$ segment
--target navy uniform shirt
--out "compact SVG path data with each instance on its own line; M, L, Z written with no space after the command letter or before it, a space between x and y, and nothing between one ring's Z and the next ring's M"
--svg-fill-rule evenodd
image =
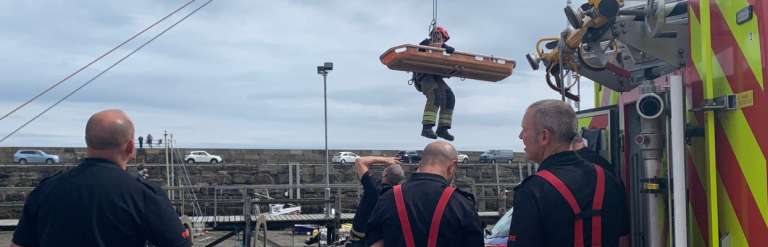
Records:
M43 180L29 195L25 203L22 214L12 240L13 243L26 247L44 246L49 247L64 246L130 246L141 247L148 240L156 246L183 247L193 246L189 235L185 230L179 218L174 211L166 193L155 183L141 180L122 169L119 165L108 160L96 158L86 158L80 165L65 172Z
M626 191L624 183L615 168L610 162L597 152L593 151L587 147L583 148L575 151L582 158L588 162L602 167L603 169L607 171L613 176L617 179L621 187L622 191Z
M557 247L568 246L574 246L574 213L565 198L558 192L556 188L543 178L538 176L529 176L515 189L513 210L508 243L508 247L525 246ZM547 170L563 182L573 195L582 211L592 208L597 179L597 175L594 166L578 156L575 151L566 151L551 155L541 163L539 170ZM630 233L629 218L626 201L625 191L612 173L604 170L605 176L605 190L601 214L602 220L602 246L607 247L618 246L619 238ZM585 243L591 243L591 218L584 218L583 230Z
M352 231L353 234L360 238L364 238L367 230L367 222L378 200L380 190L386 191L392 187L387 184L382 184L381 179L377 177L369 170L361 177L361 182L364 191L359 203L353 220Z
M579 156L589 162L602 167L605 170L609 172L612 176L616 176L616 171L614 166L606 159L603 156L587 147L583 148L575 151Z
M439 175L427 173L414 173L408 182L402 184L403 199L409 220L415 246L427 246L428 236L434 212L443 192L449 185L445 178ZM478 213L475 208L473 195L456 189L447 204L441 220L438 235L437 246L446 247L456 246L467 247L484 247L484 232L480 222ZM390 189L382 193L369 219L366 240L366 244L370 245L383 239L386 246L406 246L394 196L394 190Z

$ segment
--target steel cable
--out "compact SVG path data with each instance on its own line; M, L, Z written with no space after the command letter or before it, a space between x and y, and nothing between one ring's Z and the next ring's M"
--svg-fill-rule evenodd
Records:
M109 51L78 70L52 86L47 89L41 93L34 97L0 118L0 122L1 121L33 101L62 83L104 57L132 40L145 32L174 14L187 6L197 0L192 0L186 4L171 13L135 35Z
M177 25L213 1L214 0L210 0L199 7L163 31L127 55L103 71L58 101L36 116L0 140L0 144L14 134L44 114L57 105L62 102L75 93L117 65L153 41Z

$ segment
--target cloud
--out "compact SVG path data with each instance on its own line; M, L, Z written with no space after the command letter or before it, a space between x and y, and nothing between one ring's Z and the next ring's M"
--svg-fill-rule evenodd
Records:
M158 138L164 130L173 133L180 147L324 148L324 94L323 79L314 68L327 60L335 64L327 79L328 127L328 146L334 149L420 149L431 141L420 136L421 118L426 98L407 83L411 74L387 69L378 59L389 47L406 43L417 43L425 38L432 16L431 1L261 1L229 0L215 1L92 83L0 145L5 146L84 146L83 131L85 122L92 113L109 108L123 109L133 118L138 134L152 133ZM482 150L492 148L523 149L522 143L517 137L522 116L526 106L537 100L561 97L545 85L542 71L532 71L525 59L539 38L556 36L566 25L561 1L440 1L437 22L448 29L451 36L450 44L458 49L516 59L518 64L513 76L496 83L451 78L447 80L457 96L452 132L456 137L454 144L459 150ZM0 22L15 24L0 26L0 51L0 114L5 114L187 2L183 0L161 1L96 2L81 0L61 1L0 1ZM206 1L197 1L188 7L69 80L0 123L0 135L4 136ZM582 83L583 109L592 107L592 83Z

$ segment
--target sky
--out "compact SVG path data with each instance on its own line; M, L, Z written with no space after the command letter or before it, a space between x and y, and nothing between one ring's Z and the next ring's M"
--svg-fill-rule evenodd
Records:
M122 109L133 119L137 136L151 134L157 139L166 131L174 136L179 148L231 148L324 149L324 80L315 67L333 61L334 67L327 77L328 149L421 149L433 140L420 136L425 96L407 84L411 74L389 69L379 61L379 56L391 47L408 43L417 43L426 38L432 17L432 0L397 0L381 1L359 0L288 0L274 1L252 0L215 0L3 142L0 146L51 147L85 147L84 128L90 115L105 109ZM540 38L557 36L566 27L565 0L509 1L490 0L486 1L439 1L437 23L447 29L451 37L448 44L459 50L515 59L518 65L510 77L496 83L474 80L446 79L457 97L451 132L456 138L452 143L459 150L511 149L522 152L524 145L518 137L522 117L527 105L542 99L560 99L560 95L545 84L543 70L533 71L525 58ZM47 0L43 1L0 1L0 116L4 115L181 6L190 0L133 1ZM0 139L7 135L205 2L198 0L0 122ZM582 110L593 107L593 83L585 80L581 82ZM573 0L576 7L586 1Z

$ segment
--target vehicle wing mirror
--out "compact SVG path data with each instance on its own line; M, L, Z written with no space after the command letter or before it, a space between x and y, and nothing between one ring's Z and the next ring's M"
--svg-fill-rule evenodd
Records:
M484 235L487 236L491 235L492 233L490 229L486 228L484 228Z

